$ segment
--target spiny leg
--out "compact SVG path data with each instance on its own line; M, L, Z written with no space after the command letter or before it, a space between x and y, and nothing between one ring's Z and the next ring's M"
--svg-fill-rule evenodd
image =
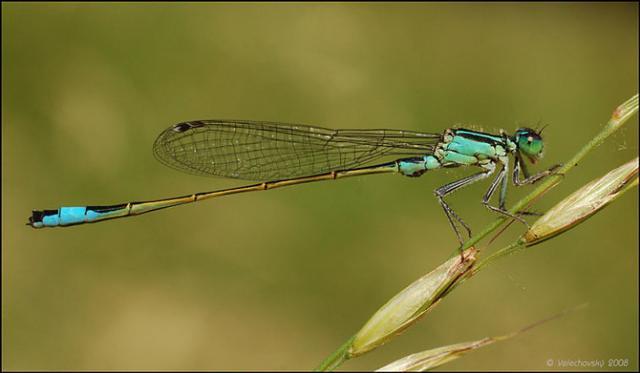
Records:
M557 174L556 170L562 166L561 164L557 164L553 166L548 169L533 175L529 175L528 171L525 165L522 160L521 156L516 156L515 158L513 174L512 173L513 185L518 186L532 184L537 182L548 176L552 175ZM519 175L521 168L525 178L521 180Z
M562 166L562 164L557 164L553 166L548 169L533 175L529 175L527 168L520 155L516 155L514 163L514 168L512 176L513 184L518 187L525 185L533 184L543 179L548 176L558 174L564 177L564 174L557 173L556 170ZM521 215L540 216L543 214L539 213L530 211L519 211L518 214ZM520 180L520 170L523 170L524 179Z
M462 245L464 241L454 221L454 217L467 231L469 237L471 237L471 230L466 224L448 205L442 197L438 197L440 203L445 213L447 218L457 237L461 245Z
M462 264L464 261L464 252L462 248L464 242L458 229L453 219L454 218L466 229L469 237L471 237L471 230L466 224L448 205L443 199L442 197L438 196L439 201L444 210L446 216L460 243L459 249L460 255L460 260Z
M507 182L508 178L505 177L507 173L508 167L508 160L500 160L503 166L499 173L491 184L487 191L483 197L482 202L489 210L499 213L517 220L521 222L529 228L528 223L522 218L507 211L505 205L506 200ZM499 207L496 207L489 204L490 199L496 190L498 185L502 185L501 190L499 197Z
M444 200L444 197L458 189L483 179L491 175L495 169L495 167L483 171L458 180L440 187L435 190L436 197L444 210L448 220L456 235L462 248L464 242L460 233L454 221L454 219L460 223L464 227L467 232L469 237L472 235L471 230L467 224L454 212ZM463 255L461 249L461 260L464 260Z

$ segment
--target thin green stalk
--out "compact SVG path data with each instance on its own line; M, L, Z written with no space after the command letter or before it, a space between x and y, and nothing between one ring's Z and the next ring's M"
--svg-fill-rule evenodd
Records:
M355 335L348 340L341 346L332 354L325 359L314 371L330 371L336 368L348 359L348 351L355 337Z
M480 261L470 272L469 277L474 275L482 269L488 264L493 262L498 259L507 255L515 252L521 249L525 246L523 242L519 239L518 240L503 248L495 252L489 256Z
M478 262L458 281L451 286L446 292L443 297L472 277L487 265L494 262L495 260L499 258L507 255L513 253L518 250L524 248L524 245L519 238L518 240L499 250L495 252L486 258Z

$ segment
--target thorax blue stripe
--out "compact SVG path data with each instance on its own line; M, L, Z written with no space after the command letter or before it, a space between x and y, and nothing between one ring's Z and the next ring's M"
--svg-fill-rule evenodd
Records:
M486 133L474 131L466 129L455 129L454 134L470 140L489 143L493 145L506 145L505 138L500 135L494 135Z

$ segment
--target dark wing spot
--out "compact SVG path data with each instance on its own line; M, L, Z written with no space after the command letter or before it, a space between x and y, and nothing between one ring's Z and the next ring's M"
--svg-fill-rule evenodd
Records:
M179 133L188 131L189 130L193 128L203 127L203 123L199 122L182 122L184 123L180 123L173 126L172 130Z

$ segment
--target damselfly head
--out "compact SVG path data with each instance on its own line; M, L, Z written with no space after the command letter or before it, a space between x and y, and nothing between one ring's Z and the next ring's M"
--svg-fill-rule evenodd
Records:
M513 141L517 144L519 151L529 159L532 163L536 163L536 161L542 157L544 145L541 135L542 129L539 132L530 128L520 128L515 133Z

